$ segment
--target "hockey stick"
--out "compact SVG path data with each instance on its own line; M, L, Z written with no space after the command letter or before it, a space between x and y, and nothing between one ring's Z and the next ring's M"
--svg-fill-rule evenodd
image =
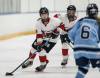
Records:
M6 72L6 74L4 75L9 76L13 76L13 73L19 68L28 60L29 60L30 57L29 57L26 59L18 66L12 71L10 72ZM44 45L40 46L42 47L48 44L48 43L51 38L49 38ZM34 52L34 54L39 51L37 50Z
M73 50L73 43L71 41L70 43L66 41L66 42Z

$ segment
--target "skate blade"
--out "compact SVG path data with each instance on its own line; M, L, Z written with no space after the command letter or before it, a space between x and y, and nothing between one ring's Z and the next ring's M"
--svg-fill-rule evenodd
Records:
M41 70L35 70L35 72L43 72L43 70L39 71Z

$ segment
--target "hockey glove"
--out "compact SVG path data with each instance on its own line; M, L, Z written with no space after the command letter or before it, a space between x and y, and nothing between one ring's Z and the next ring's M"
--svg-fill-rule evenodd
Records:
M60 35L61 41L62 43L66 42L70 43L71 42L68 36L68 34L63 34L65 35Z
M42 48L43 42L43 40L41 39L37 39L37 41L35 45L37 46L37 50L40 52Z
M45 37L48 38L50 38L52 34L52 33L47 32L46 34L45 32Z
M57 38L59 34L60 33L55 33L53 32L51 36L53 40L54 39Z

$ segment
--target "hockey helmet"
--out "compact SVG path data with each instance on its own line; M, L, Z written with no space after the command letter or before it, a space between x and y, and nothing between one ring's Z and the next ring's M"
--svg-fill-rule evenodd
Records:
M69 10L73 10L76 11L76 7L74 5L70 5L67 7L67 11Z
M94 3L90 3L92 4L88 4L86 11L86 13L89 17L93 17L98 14L98 6Z
M45 7L41 7L43 8L40 8L39 12L40 16L42 14L46 14L46 12L49 16L49 12L47 8Z

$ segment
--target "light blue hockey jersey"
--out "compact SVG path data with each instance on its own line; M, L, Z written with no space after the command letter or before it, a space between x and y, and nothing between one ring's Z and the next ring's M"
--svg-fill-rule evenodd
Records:
M99 37L98 34L99 27L97 21L93 19L91 19L87 17L81 19L74 25L76 26L72 26L74 27L68 32L69 37L71 40L72 42L73 40L74 45L75 57L78 58L83 56L89 58L100 58L100 48L98 48Z

